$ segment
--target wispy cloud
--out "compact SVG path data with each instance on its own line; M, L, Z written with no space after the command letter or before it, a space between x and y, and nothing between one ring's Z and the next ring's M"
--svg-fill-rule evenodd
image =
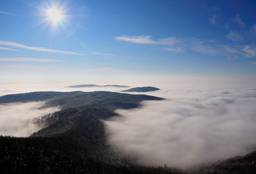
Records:
M188 45L192 51L197 53L209 55L216 55L220 53L219 45L218 45L215 43L205 41L197 39L196 40L192 40Z
M43 63L58 62L58 60L54 59L44 58L28 57L0 57L0 62L14 62L18 63L25 62L38 62Z
M215 15L214 15L209 18L209 22L214 25L215 23L216 25L216 20L217 16Z
M231 31L225 36L230 40L235 41L237 41L242 40L242 36L240 36L237 32Z
M5 47L1 47L0 45L0 50L7 51L18 51L16 49Z
M16 14L9 12L0 10L0 15L5 15L14 16Z
M119 36L115 37L116 40L125 42L137 44L150 45L156 44L156 43L151 37L151 36L142 35L138 36L132 36L122 35L124 36Z
M152 45L156 45L165 46L163 49L170 52L177 53L184 53L186 49L187 50L202 54L215 55L219 53L220 51L215 44L209 41L204 41L200 39L194 38L183 38L169 37L158 39L152 39L152 37L148 35L149 36L143 35L139 35L141 36L119 36L115 38L117 40L134 44Z
M16 42L8 41L0 41L0 46L12 49L19 49L33 51L40 52L44 52L60 54L71 55L77 56L81 56L84 55L78 52L71 51L65 50L55 49L43 47L32 46Z
M90 53L90 54L98 56L115 56L115 54L111 53L102 52L94 51Z
M241 27L243 27L241 28L245 27L245 23L240 16L240 14L236 14L236 15L233 20L233 21Z
M234 46L226 44L214 43L208 43L204 44L199 44L193 47L193 51L197 52L201 54L211 55L216 56L221 56L229 58L234 58L245 57L252 58L256 56L256 50L254 46L249 44L247 45L238 45Z
M121 35L123 36L119 36L115 37L116 40L126 42L135 44L150 45L175 45L178 41L177 39L173 37L163 38L158 40L152 39L152 36L148 35L143 35L133 36Z
M227 45L223 45L222 49L223 47L223 54L224 52L226 56L231 57L238 57L236 56L240 55L241 52L239 48L233 46Z
M115 38L117 40L134 44L152 45L157 46L162 46L163 50L178 54L186 52L192 52L203 55L210 56L219 56L225 58L231 58L250 57L248 58L256 57L256 46L250 43L244 44L239 42L234 44L235 43L225 43L213 40L202 39L198 38L185 38L169 37L158 39L151 39L154 37L143 35L140 36L119 36ZM231 30L226 36L229 40L234 41L240 41L244 38L239 34Z
M251 31L255 33L256 33L256 24L255 24L251 27Z
M165 38L157 40L156 41L157 44L160 45L172 46L177 44L181 42L180 40L179 40L175 37L167 37L169 38Z
M163 49L170 52L179 53L183 53L185 50L183 48L179 47L175 47L173 48L165 48Z
M256 52L254 48L251 47L253 46L247 45L243 47L242 52L246 57L254 57L256 54Z

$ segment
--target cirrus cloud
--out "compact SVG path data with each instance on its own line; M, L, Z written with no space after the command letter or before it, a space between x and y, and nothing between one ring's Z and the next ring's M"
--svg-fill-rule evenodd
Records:
M236 14L234 18L233 17L233 21L237 24L242 28L245 27L245 23L242 19L240 15L241 14Z
M139 35L135 36L121 35L123 36L119 36L115 37L116 40L126 42L135 44L150 45L174 45L179 41L176 38L172 37L164 38L157 40L152 39L152 36L146 35Z
M0 62L17 62L15 63L22 62L34 62L47 63L52 62L56 62L59 60L46 58L29 57L0 57Z
M55 49L43 47L34 46L28 45L21 43L10 41L6 41L0 40L0 46L3 47L10 49L17 49L33 51L38 52L44 52L60 54L71 55L77 56L81 56L84 54L80 54L82 53L67 50Z
M237 41L242 40L242 36L240 36L237 32L231 31L225 36L230 40L235 41Z

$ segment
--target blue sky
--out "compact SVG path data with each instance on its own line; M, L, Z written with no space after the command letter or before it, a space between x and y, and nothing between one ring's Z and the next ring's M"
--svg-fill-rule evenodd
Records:
M256 2L246 0L214 1L196 0L192 1L178 0L131 0L127 1L113 0L106 1L94 0L58 1L12 0L12 1L0 1L0 71L2 75L1 80L11 78L16 79L37 78L41 79L54 78L74 78L79 75L80 79L86 74L110 78L116 74L128 76L132 78L140 75L170 75L174 74L187 75L195 74L200 75L256 75L256 69ZM42 9L52 6L54 4L62 7L66 16L65 21L53 28L42 16ZM51 76L45 76L47 72Z

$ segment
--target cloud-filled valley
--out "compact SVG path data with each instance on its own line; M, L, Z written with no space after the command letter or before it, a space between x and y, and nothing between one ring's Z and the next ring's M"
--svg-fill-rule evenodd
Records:
M201 87L192 89L186 88L180 88L165 90L158 94L167 98L165 101L156 101L144 103L144 107L131 110L116 110L121 116L117 117L105 122L107 132L109 137L108 142L113 148L125 157L133 160L141 164L151 166L151 165L160 166L166 165L170 167L187 168L204 165L238 156L243 155L255 150L256 144L255 136L256 132L256 110L255 106L256 100L256 90L252 88L219 88L214 89Z
M39 130L43 128L36 124L36 120L48 114L55 112L59 110L60 109L56 107L40 108L45 104L42 102L30 102L28 103L19 103L1 104L0 107L0 135L10 136L21 137L26 137Z

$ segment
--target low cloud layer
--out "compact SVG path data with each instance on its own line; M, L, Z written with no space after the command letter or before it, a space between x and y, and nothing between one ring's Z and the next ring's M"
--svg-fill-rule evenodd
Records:
M145 103L143 108L131 110L119 110L117 111L121 116L105 122L109 142L115 150L119 152L125 157L129 158L142 165L148 165L161 166L166 165L171 167L186 168L207 164L245 154L250 152L256 148L256 141L255 137L256 131L256 90L252 88L251 89L239 88L221 88L217 89L199 88L195 89L183 88L177 88L164 91L159 95L169 98L165 101L149 102Z
M55 107L46 108L42 109L41 107L42 107L44 103L40 102L31 102L29 103L21 103L1 104L0 107L0 135L10 136L21 137L25 137L29 136L33 133L41 129L42 127L35 123L36 120L41 117L48 114L58 111L59 109Z

